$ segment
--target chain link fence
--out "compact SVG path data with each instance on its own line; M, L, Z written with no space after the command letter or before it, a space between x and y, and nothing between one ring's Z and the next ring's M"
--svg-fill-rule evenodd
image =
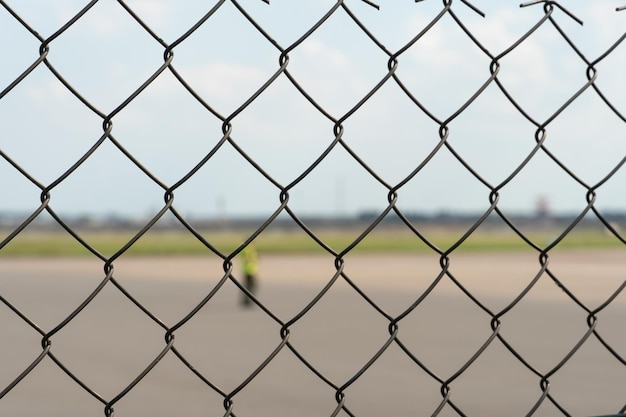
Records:
M15 296L0 289L5 324L12 320L37 335L37 351L28 363L5 367L0 378L0 407L44 368L59 370L49 388L68 380L92 403L81 415L123 415L124 407L165 364L175 362L212 400L180 415L265 415L261 406L252 411L244 407L250 391L275 399L272 415L306 414L306 404L264 378L276 363L289 361L323 394L299 393L323 402L315 415L345 416L378 415L359 406L352 392L392 355L402 368L428 381L431 401L412 405L407 415L473 415L472 407L466 405L461 384L494 349L501 349L534 385L522 383L498 400L512 402L524 390L533 398L526 409L509 409L510 415L579 415L551 386L590 345L601 346L604 358L621 377L611 412L624 413L625 348L618 336L623 332L624 281L592 304L561 273L559 247L589 220L599 224L613 244L610 261L600 260L596 271L587 271L585 282L602 279L602 264L614 263L621 280L626 270L626 241L613 212L623 207L625 122L624 112L624 32L591 57L578 47L572 34L585 18L563 2L533 1L514 12L532 21L513 39L498 39L505 46L495 51L482 43L481 1L418 2L409 8L394 1L379 6L367 0L326 3L318 15L290 16L306 3L282 13L273 11L285 5L235 0L196 5L202 12L167 36L158 29L158 6L143 2L94 0L73 11L63 10L64 24L44 30L31 23L33 7L1 1L3 60L0 99L2 123L8 127L14 97L37 99L63 94L75 112L58 121L53 103L44 108L53 115L48 119L31 119L30 107L18 108L24 118L16 128L2 130L2 211L16 201L34 209L1 237L0 255L44 217L51 219L76 241L104 273L62 319L51 324L32 317ZM174 319L166 322L119 276L116 267L132 261L128 252L169 217L217 261L200 273L220 277L209 288L199 287L201 298ZM85 376L63 352L64 334L110 291L122 295L161 338L129 380L112 387L113 395L100 394L98 377ZM285 218L319 246L331 270L320 274L322 285L291 313L278 313L275 304L248 290L235 265L243 250ZM210 369L180 344L199 317L206 322L225 320L231 336L218 335L210 344L245 343L236 334L238 324L255 322L247 316L236 316L210 309L230 288L249 296L256 306L253 314L270 323L272 345L259 347L253 368L243 375L233 370L231 387L224 389ZM132 206L136 192L129 176L109 184L120 164L130 165L145 188L161 198L160 204L138 230L111 255L103 254L58 210L71 189L99 202ZM436 269L419 277L426 283L394 314L358 280L355 263L380 268L379 282L395 274L398 258L357 257L353 254L392 217L436 262ZM346 325L347 312L340 309L329 318L344 336L357 328L386 335L348 377L339 377L313 359L303 326L341 285L366 305L366 313ZM579 334L555 360L542 367L505 331L530 294L547 284L565 294ZM180 209L197 183L206 190L219 184L253 207L259 191L271 196L270 213L231 251L223 250ZM531 252L534 266L505 305L495 308L455 270L455 262L479 259L479 276L520 273L515 264L490 263L499 253L469 255L461 249L496 218ZM552 169L532 181L538 190L554 176L575 189L581 205L547 242L540 242L512 216L504 197L539 159ZM454 183L469 178L480 196L480 214L464 225L459 237L444 247L433 240L400 202L416 188L417 201L436 200L440 195L464 205L464 190L455 191ZM92 45L103 61L80 63L103 69L119 55L143 72L141 80L117 78L116 85L132 91L124 96L95 96L93 86L104 80L75 79L67 60L88 52L65 48L75 28L88 22L103 43ZM341 211L350 193L377 195L377 206L350 244L334 248L306 219L311 201L326 197L319 206L334 206ZM549 76L577 80L574 88L552 90L546 85L535 86L548 95L529 102L516 82L528 72L551 68L545 62L523 61L511 71L516 55L538 33L550 35L567 54L564 73ZM372 85L355 84L356 95L343 90L352 79L334 77L344 66L341 56L323 55L322 62L310 61L312 80L298 64L304 50L318 52L321 45L311 40L326 30L338 44L357 33L364 40L367 69L375 69ZM439 373L418 345L407 341L418 316L432 324L440 335L458 332L458 338L435 348L444 359L450 346L468 343L463 334L473 332L480 340L453 369ZM600 114L611 120L600 133L569 146L571 152L587 152L582 169L551 145L550 133L558 137L576 106L583 106L575 115ZM370 189L356 191L348 185L317 187L308 202L300 190L339 155L369 181ZM448 308L467 303L483 317L473 328L457 328L441 316L427 316L422 308L445 286L456 288L456 300ZM270 70L234 73L252 81L242 87L229 81L235 67L216 67L222 79L184 69L185 65L207 55L218 60L221 56L258 62ZM390 48L381 33L370 28L385 9L410 9L413 33L398 46ZM76 138L84 150L63 155L58 144L49 149L25 146L36 158L29 160L16 149L16 143L30 144L35 125ZM395 406L419 394L410 379L390 389L405 396L398 401L378 397L394 375L382 374L366 397L394 415ZM423 45L418 63L437 62L436 70L460 76L432 89L415 66L403 72L403 64L412 62L411 52ZM151 91L172 89L186 97L184 115L161 121L154 106L165 105ZM376 136L380 161L407 169L395 178L359 150L359 124ZM462 41L481 65L454 60L446 49L427 49L433 35ZM56 285L53 259L42 271L19 275L35 291ZM117 24L131 25L135 37L126 39L129 53L118 45L107 49L110 30ZM269 17L280 27L307 21L288 42L278 41ZM141 131L128 128L129 120L143 120L165 135L140 139ZM49 90L28 89L28 82L43 74L54 77ZM390 107L370 105L391 88L396 93ZM450 175L433 175L429 170L445 155ZM298 257L274 268L306 273L307 263L292 265ZM113 330L116 348L132 350L132 340L121 341L122 328ZM189 144L196 162L180 164L178 153ZM90 181L89 174L105 178L83 189L74 185L77 177ZM228 352L215 353L209 344L203 355L228 362ZM525 57L558 59L556 51L536 51ZM606 311L618 314L613 327L600 327ZM103 154L115 156L93 170L88 166ZM601 196L611 196L619 203L604 211ZM189 142L187 125L200 126L201 133ZM501 125L498 119L501 106L514 109ZM473 159L465 146L480 148L484 159ZM595 384L601 375L568 375ZM392 124L401 118L415 131L405 132ZM496 151L510 146L517 152L510 160ZM227 215L230 207L217 201L217 217ZM5 333L3 344L10 346L20 339ZM604 72L614 74L614 84L602 84ZM29 49L15 48L17 37L25 38ZM497 146L483 148L481 142L490 135ZM394 136L421 149L401 148ZM387 33L398 29L392 21L382 21ZM70 274L71 262L56 271L61 276ZM306 149L305 165L298 158L298 145ZM238 40L244 51L229 50L232 40ZM88 134L80 130L81 120L92 123ZM5 353L0 362L13 365L17 361ZM485 174L498 165L501 179ZM610 158L598 163L593 153L609 154ZM43 296L37 303L44 308L54 301ZM163 269L163 258L145 261ZM616 15L623 7L615 6L602 13ZM149 159L156 149L165 149L161 158ZM238 164L218 162L235 154ZM548 349L551 340L539 340L540 350ZM24 65L20 53L37 57ZM272 149L273 161L257 150ZM535 103L549 109L539 117ZM6 272L12 258L1 257ZM38 410L26 404L16 405L21 410ZM505 142L509 136L526 148ZM51 415L49 409L27 415ZM61 174L42 170L53 165ZM484 124L479 112L490 111ZM174 20L174 16L164 14L161 21ZM303 139L315 135L314 146ZM47 392L61 402L72 401ZM12 348L32 351L33 345ZM480 126L466 124L477 117ZM101 125L94 140L94 123ZM244 325L253 334L261 329ZM453 95L460 84L464 94ZM5 285L11 277L3 271Z

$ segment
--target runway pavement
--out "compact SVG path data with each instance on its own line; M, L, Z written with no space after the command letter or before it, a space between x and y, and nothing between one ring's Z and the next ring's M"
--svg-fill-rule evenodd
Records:
M623 251L585 252L552 253L548 269L579 300L579 306L543 272L534 253L453 254L448 271L479 304L472 300L446 275L412 312L406 313L442 272L439 260L435 255L348 255L343 266L345 275L369 298L369 303L341 277L306 314L300 314L336 274L335 260L327 256L261 256L259 300L271 315L258 306L247 310L239 306L240 292L229 280L200 311L178 328L178 324L207 296L223 276L221 260L194 257L122 258L114 262L114 280L155 317L151 318L134 304L111 282L74 318L50 337L52 354L101 399L89 393L47 357L0 400L0 416L105 416L105 403L114 400L114 416L224 416L224 395L231 395L236 416L331 416L337 406L336 390L344 385L345 404L355 416L424 416L432 414L442 401L441 381L450 380L450 399L468 416L525 416L542 396L540 379L496 338L466 370L455 376L492 335L492 317L500 316L500 334L531 367L549 378L551 396L568 412L575 416L616 413L626 403L626 367L592 335L562 368L559 364L588 331L587 311L599 308L626 279L626 258ZM45 333L55 330L104 279L103 263L97 259L0 259L0 294ZM42 336L7 306L0 303L0 393L42 353ZM622 358L626 357L626 293L622 293L597 314L596 331ZM167 328L175 327L173 347L216 389L211 388L170 351L137 385L125 393L130 384L165 349ZM246 385L246 379L282 344L281 327L287 323L290 344L318 373L312 371L285 345L267 366ZM362 369L390 339L389 323L399 316L397 339L428 371L427 373L394 342L360 375ZM558 417L561 413L547 398L534 415ZM538 274L537 284L511 309L510 305ZM448 404L439 415L458 415Z

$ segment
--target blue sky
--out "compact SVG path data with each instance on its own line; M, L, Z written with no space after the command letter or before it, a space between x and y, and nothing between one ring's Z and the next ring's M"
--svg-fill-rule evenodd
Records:
M101 0L78 22L50 43L48 60L61 75L102 114L110 114L163 64L163 47L143 30L117 2ZM42 64L0 100L0 149L44 186L52 183L103 136L102 119L78 100ZM112 135L166 186L171 186L182 178L222 139L222 121L201 106L166 69L151 85L112 118ZM173 66L200 96L224 118L231 115L279 69L279 51L260 35L227 0L215 15L174 50ZM282 74L261 96L232 119L232 139L283 187L293 182L334 140L333 122L314 108ZM340 9L314 34L289 53L288 71L335 120L342 119L387 73L387 56ZM343 122L343 141L391 187L401 182L439 143L439 125L423 113L391 80ZM398 59L397 76L438 120L446 120L489 79L490 59L470 41L448 14ZM493 82L467 109L449 123L449 145L491 185L499 185L535 146L535 125L519 114ZM163 205L163 189L142 173L108 140L81 167L52 190L50 206L60 214L113 214L137 216L154 215ZM498 79L536 122L545 123L586 81L587 67L549 22L501 60ZM626 157L626 125L590 88L546 126L546 147L587 184L596 184ZM280 205L280 191L226 143L194 176L175 191L175 207L186 216L229 216L268 215ZM380 211L386 207L388 190L340 147L334 148L323 162L290 191L289 207L301 215L348 215L366 211ZM404 212L485 211L489 205L489 191L444 148L416 176L399 190L398 205ZM586 190L540 151L518 176L501 189L499 207L508 212L532 212L539 197L546 196L553 211L580 212L585 206ZM521 8L517 1L474 0L473 4L487 14L484 19L457 0L451 8L491 54L496 56L511 46L543 16L542 4ZM358 0L345 3L390 52L398 51L442 11L441 1L379 1L379 11ZM626 12L616 13L620 1L562 1L567 9L585 22L582 27L558 8L552 16L591 62L608 50L626 31ZM243 0L239 2L284 49L289 46L336 3L332 1ZM125 2L166 42L171 44L214 5L199 1L130 1ZM0 71L0 92L38 58L40 42L0 7L0 34L4 59ZM68 1L8 1L9 5L44 38L49 37L87 3ZM597 66L597 85L620 113L626 115L626 45L625 41ZM0 211L31 212L38 207L40 190L0 158L0 173L3 195ZM626 167L622 169L597 190L597 207L603 210L625 210Z

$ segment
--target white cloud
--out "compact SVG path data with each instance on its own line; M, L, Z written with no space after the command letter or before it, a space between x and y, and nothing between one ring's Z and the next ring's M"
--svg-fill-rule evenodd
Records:
M162 63L162 48L146 35L115 2L99 2L72 34L89 45L79 54L62 55L64 42L73 47L67 34L52 48L51 59L79 91L102 109L114 108ZM313 98L335 117L340 117L355 104L386 74L386 57L351 22L330 20L328 25L290 52L289 70ZM281 180L288 181L332 139L332 125L305 101L283 76L264 95L239 116L236 138ZM401 58L398 74L412 92L440 118L448 117L489 77L489 60L446 15L442 21ZM220 42L221 26L213 26L214 31L198 32L177 48L173 65L195 90L223 116L235 110L278 69L278 52L259 41L252 45L244 33L222 49L215 47L204 50L207 38ZM531 116L549 115L585 82L584 65L549 23L502 60L501 79ZM148 134L162 111L171 111L178 124L190 120L187 137L211 140L220 135L219 123L198 105L193 114L187 92L167 70L115 118L115 135L131 144L136 140L138 156L143 145L156 153L150 161L171 160L164 149L147 143L157 137L167 137L167 129ZM369 151L374 162L381 149L367 148L370 137L392 150L391 134L401 144L404 132L416 132L402 123L424 126L426 134L410 136L430 141L436 134L436 125L415 119L413 105L398 91L388 88L377 94L346 122L346 136L367 157ZM53 76L38 80L34 74L46 71L42 66L6 98L22 94L32 105L51 110L50 102L60 114L81 114L74 120L81 130L76 135L65 120L52 114L49 120L32 126L32 137L45 137L41 133L58 123L58 137L93 140L100 132L100 119L92 113L89 124L80 112L89 113ZM517 5L475 2L488 16L483 20L457 1L454 10L473 33L495 56L510 46L543 16L541 5L520 10ZM599 55L623 34L626 12L614 13L615 4L601 0L578 5L572 11L586 21L582 28L557 9L554 15L591 59ZM481 133L497 136L522 126L531 132L513 137L533 142L532 130L518 114L504 119L502 112L516 112L509 106L502 106L503 99L493 87L454 124L452 141L479 139ZM550 145L572 165L584 164L585 152L569 145L575 136L592 137L601 121L594 113L600 108L605 118L615 118L599 100L576 100L581 105L564 111L550 127ZM201 14L184 12L191 2L129 1L129 6L168 42L183 33ZM47 2L46 9L16 11L46 37L84 6L74 1ZM405 42L421 30L434 16L419 12L402 14L397 8L381 27L393 40L400 35ZM599 83L616 102L624 79L620 70L623 47L599 66ZM176 173L162 172L175 178L196 155L198 147L182 146ZM276 142L280 141L295 148L288 162L277 164ZM92 46L98 38L105 47L114 36L118 42L113 59ZM380 172L393 177L396 168L409 169L397 158L391 158L393 168L381 163ZM594 136L594 143L616 141L620 138L607 128L602 135ZM489 163L468 143L468 158L480 165ZM368 194L372 187L358 178L353 189ZM319 169L317 181L333 181L332 174ZM101 66L86 55L92 51L96 58L109 57ZM362 203L355 199L348 204L358 207L371 204L370 199ZM447 178L447 169L433 172L434 177ZM560 137L567 147L568 154L558 148ZM214 23L222 22L229 15L219 14ZM76 75L89 68L89 79ZM229 207L245 205L229 199ZM314 128L300 133L300 124ZM416 153L404 151L407 161ZM489 94L498 95L499 101L489 100ZM379 19L375 11L371 11L371 20ZM161 117L163 124L177 125ZM206 119L217 124L207 128ZM619 203L618 192L610 197ZM127 29L132 37L121 37ZM272 7L262 10L274 14ZM475 130L478 135L463 134Z
M172 8L172 3L165 3L146 0L141 0L132 2L131 6L133 11L143 20L149 25L161 26L174 15Z
M199 89L208 94L225 100L238 95L245 91L256 90L265 81L263 74L258 68L240 65L224 62L217 62L195 70L190 73L190 78Z
M173 64L175 69L191 88L197 92L207 102L221 112L225 112L225 106L230 110L234 110L233 106L241 104L263 84L269 76L257 67L249 66L222 61L193 66L178 67L175 58ZM185 89L173 75L167 69L147 88L155 97L168 98L183 91L187 94Z
M31 102L37 105L46 106L51 102L60 103L67 103L71 96L67 89L55 78L48 77L35 84L28 84L25 91L26 98Z
M315 39L309 39L290 54L291 58L288 69L298 82L319 104L336 117L339 118L367 94L386 74L386 57L372 49L362 52L341 49L335 45ZM355 45L356 50L363 45Z
M327 72L331 72L344 71L348 69L349 61L345 54L341 51L321 42L321 41L314 39L310 39L303 43L298 49L299 52L303 54L303 58L307 60L307 64L317 71L321 70Z

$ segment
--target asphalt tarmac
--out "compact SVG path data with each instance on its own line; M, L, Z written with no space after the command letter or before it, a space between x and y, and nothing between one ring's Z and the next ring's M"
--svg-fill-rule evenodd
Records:
M115 417L160 416L225 416L224 398L229 398L236 416L332 416L340 399L354 416L430 416L439 408L445 394L467 416L525 416L543 396L541 376L547 376L550 396L573 417L616 413L626 402L626 367L592 334L565 363L561 363L589 332L588 312L601 307L626 279L626 257L623 251L602 251L551 253L548 270L572 293L578 304L543 271L535 253L453 254L447 271L473 297L473 301L447 274L437 281L442 268L436 255L348 255L343 266L344 275L367 297L363 297L341 276L316 303L312 303L337 273L332 256L260 256L258 301L265 307L242 308L240 290L228 279L195 315L188 315L214 290L224 274L221 260L196 257L121 258L114 262L114 282L110 282L71 320L62 324L104 280L103 262L97 259L30 259L0 258L0 295L33 324L0 302L0 394L0 416L106 416L105 405L111 402ZM595 314L595 332L622 358L626 358L626 290ZM10 390L12 383L42 354L42 334L49 334L51 356L46 356ZM563 415L550 399L542 401L534 416ZM173 329L175 351L166 349L168 329ZM459 416L449 404L444 406L439 416ZM536 284L516 303L517 296L538 276ZM494 336L492 317L498 316L500 339ZM136 380L162 353L163 357L142 379ZM66 374L52 358L68 369L81 384ZM129 293L146 311L133 304L120 288ZM414 305L436 280L437 284L422 301ZM521 360L506 347L503 340L520 356ZM239 265L235 265L234 276L240 277ZM400 344L390 339L393 330ZM255 373L269 357L267 366ZM193 367L194 373L176 353ZM349 416L343 409L337 416Z

